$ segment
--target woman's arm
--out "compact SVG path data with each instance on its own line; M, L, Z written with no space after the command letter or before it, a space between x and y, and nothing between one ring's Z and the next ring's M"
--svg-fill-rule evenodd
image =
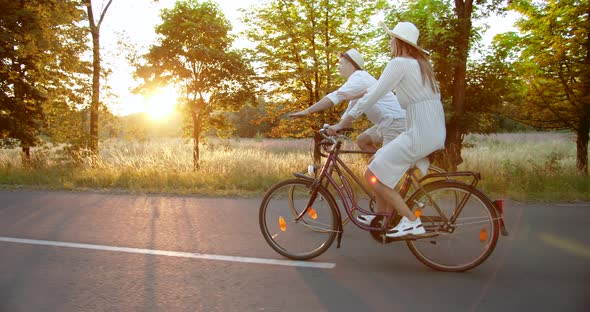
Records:
M403 65L398 57L389 61L377 83L375 88L373 88L359 100L349 112L344 114L339 122L335 125L328 127L328 134L333 135L339 130L345 127L361 115L372 106L376 104L381 98L396 87L404 76Z
M373 88L359 100L353 108L347 113L356 119L371 107L385 95L397 87L404 76L403 61L401 58L396 58L389 61L387 65L376 84L375 88Z

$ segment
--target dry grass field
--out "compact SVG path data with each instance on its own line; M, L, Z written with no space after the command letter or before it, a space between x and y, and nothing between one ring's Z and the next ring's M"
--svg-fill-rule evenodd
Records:
M292 172L304 170L311 161L311 139L209 139L200 147L201 165L198 171L193 171L192 152L192 142L180 139L155 139L142 142L134 141L112 140L102 142L98 166L91 169L89 159L79 155L68 153L53 146L33 150L33 168L26 168L22 166L18 149L0 149L0 184L6 187L18 187L81 190L87 189L111 191L163 193L188 195L225 196L262 196L266 189L278 181L290 177ZM570 134L558 132L536 132L486 135L471 135L466 138L467 147L463 151L463 162L458 170L480 171L484 180L478 186L495 198L509 198L517 200L590 200L590 177L578 175L575 170L576 158L575 137ZM350 160L356 172L360 173L365 169L366 159L351 156Z

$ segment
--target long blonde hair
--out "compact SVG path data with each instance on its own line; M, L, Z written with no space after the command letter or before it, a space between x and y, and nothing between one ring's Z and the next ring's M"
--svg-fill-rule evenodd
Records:
M415 47L397 38L394 38L395 42L395 48L393 52L393 57L408 56L417 60L419 65L423 84L425 86L428 84L434 93L439 93L439 89L436 80L432 67L425 54Z

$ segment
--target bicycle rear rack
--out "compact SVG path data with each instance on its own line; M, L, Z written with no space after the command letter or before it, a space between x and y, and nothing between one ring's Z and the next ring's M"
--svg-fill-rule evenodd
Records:
M420 179L419 182L423 182L425 180L433 178L443 178L449 180L455 180L450 178L452 177L473 177L473 179L469 185L473 187L475 187L481 179L481 175L479 172L465 171L456 171L458 172L436 173L428 174Z

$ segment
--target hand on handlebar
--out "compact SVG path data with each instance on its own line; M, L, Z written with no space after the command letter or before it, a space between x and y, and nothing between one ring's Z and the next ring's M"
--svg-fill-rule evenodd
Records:
M328 127L326 129L327 134L331 136L334 136L343 128L337 124L335 125L328 125Z
M336 136L339 132L344 131L349 131L353 130L352 127L352 121L351 123L352 118L348 118L341 119L337 124L333 125L329 125L325 124L323 129L326 129L326 133L331 136Z

